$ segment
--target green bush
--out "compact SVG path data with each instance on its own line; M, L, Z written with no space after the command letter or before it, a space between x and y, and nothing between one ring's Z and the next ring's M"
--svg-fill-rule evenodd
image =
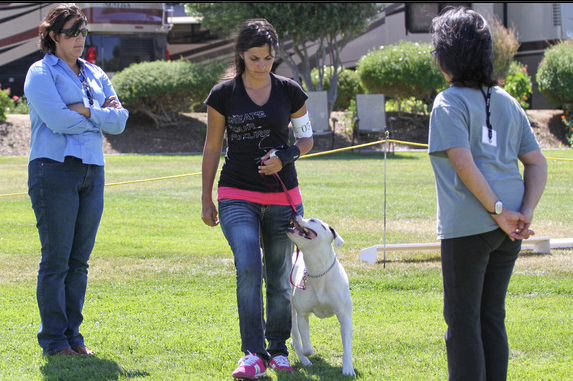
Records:
M508 74L504 81L503 88L519 102L521 106L525 109L529 108L528 100L532 92L532 81L527 71L527 66L517 61L512 61L508 71Z
M4 123L6 121L6 117L7 111L8 110L11 103L11 100L9 94L9 90L2 90L0 87L0 123Z
M27 99L24 95L20 97L16 96L10 97L10 89L0 90L4 94L0 94L0 98L2 98L0 101L0 114L4 114L4 122L6 114L29 114L29 106L27 102ZM2 116L0 116L0 122L2 122Z
M341 111L346 110L350 107L350 103L356 94L363 94L365 90L360 81L360 79L356 71L348 69L344 69L338 76L337 85L337 97L334 103L333 108L334 111ZM323 90L328 91L330 90L330 74L333 70L333 66L326 66L324 69ZM313 68L311 73L312 84L315 89L319 81L319 74L317 68Z
M573 111L573 41L567 39L567 41L559 43L550 47L545 50L544 57L539 65L536 77L540 92L544 94L548 101L555 106L563 109L567 112Z
M12 103L9 108L9 113L14 114L29 114L29 106L27 102L27 99L24 94L22 97L15 96L11 99L11 103Z
M385 102L385 112L399 112L401 111L413 114L429 114L429 105L426 104L419 100L414 97L410 97L412 98L405 99L400 102L400 104L395 100L390 99Z
M370 52L360 59L357 66L357 72L366 90L372 93L382 93L399 101L413 97L431 105L436 94L447 86L447 82L435 64L431 54L432 46L428 43L424 44L402 41L397 44L384 47Z
M179 61L161 61L145 62L134 64L112 76L112 82L119 98L125 107L131 111L142 113L152 118L158 127L171 124L178 120L181 112L188 112L194 104L201 104L211 89L217 82L224 70L224 66L220 64L212 64L208 66L201 65L180 59Z

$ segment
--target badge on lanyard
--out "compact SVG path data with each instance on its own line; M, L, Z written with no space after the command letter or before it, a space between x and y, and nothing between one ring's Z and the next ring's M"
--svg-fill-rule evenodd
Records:
M491 129L491 133L490 134L490 130L487 126L483 126L482 129L482 143L492 146L497 147L497 134L495 130Z
M486 126L482 126L482 143L495 147L497 147L497 135L490 122L490 104L492 89L493 88L489 87L488 88L487 96L481 87L480 89L484 98L486 106Z

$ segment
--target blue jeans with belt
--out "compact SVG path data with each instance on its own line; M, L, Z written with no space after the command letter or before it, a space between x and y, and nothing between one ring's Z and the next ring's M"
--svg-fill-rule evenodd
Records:
M88 260L94 246L96 235L103 210L103 196L105 181L103 167L83 164L81 160L73 157L67 157L63 163L43 158L33 160L29 164L29 194L36 217L41 246L41 258L37 281L37 298L41 320L38 340L45 353L52 354L62 349L84 345L84 339L78 330L83 320L82 310L87 286Z
M255 353L267 361L274 356L279 355L289 356L286 342L290 336L292 323L290 274L294 244L286 234L290 219L295 214L291 206L275 205L262 205L246 201L225 199L219 201L219 215L222 230L233 252L236 270L238 311L242 344L241 351ZM265 318L262 289L263 280L265 281L267 302L267 313ZM303 207L301 203L296 208L299 214L303 214ZM268 346L264 343L268 340Z
M508 341L505 325L505 300L508 287L515 263L521 248L521 240L511 241L505 232L498 230L471 236L442 240L441 249L444 292L444 315L448 328L445 334L449 376L449 381L506 381L509 355Z

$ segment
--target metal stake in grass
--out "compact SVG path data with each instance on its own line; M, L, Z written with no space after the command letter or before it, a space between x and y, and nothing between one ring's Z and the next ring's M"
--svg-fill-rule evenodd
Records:
M383 241L384 249L383 268L385 268L386 262L386 217L387 213L386 208L386 168L387 154L389 147L389 132L386 128L385 133L385 138L384 161L384 206L383 208L384 212Z

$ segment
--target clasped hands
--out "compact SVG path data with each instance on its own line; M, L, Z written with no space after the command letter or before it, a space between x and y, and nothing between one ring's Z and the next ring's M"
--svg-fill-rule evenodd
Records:
M508 235L511 240L520 240L527 239L535 234L535 232L529 228L531 224L531 218L527 218L524 214L514 211L505 208L502 213L498 215L492 215L498 224Z

